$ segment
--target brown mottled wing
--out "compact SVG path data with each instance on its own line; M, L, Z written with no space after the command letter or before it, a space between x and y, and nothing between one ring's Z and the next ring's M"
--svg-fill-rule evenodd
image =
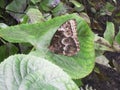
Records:
M77 22L73 19L74 20L70 20L61 25L59 29L58 27L58 29L54 35L51 41L49 48L50 51L55 53L58 54L62 54L68 56L72 56L76 54L77 54L77 53L80 49L79 48L79 44L77 36L76 23Z

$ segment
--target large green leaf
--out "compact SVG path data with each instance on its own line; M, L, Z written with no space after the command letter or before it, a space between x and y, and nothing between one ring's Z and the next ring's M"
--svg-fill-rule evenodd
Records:
M60 68L54 64L50 62L49 61L42 58L30 55L13 55L15 56L11 56L5 60L5 61L0 64L0 90L79 90L79 89L75 83L71 80L70 76L69 76Z
M40 52L39 57L43 57L46 58L51 61L63 68L71 77L75 79L84 77L89 74L92 70L94 66L94 56L95 58L94 51L94 35L90 29L88 25L82 18L75 14L70 14L72 15L65 15L58 17L55 18L50 20L43 23L31 24L26 24L15 26L10 27L5 29L0 30L0 36L5 39L11 42L28 42L35 46L36 49ZM50 43L52 37L58 28L65 22L70 19L76 19L77 23L77 29L78 37L80 44L80 52L76 55L72 57L62 56L64 55L58 55L51 53L48 49L48 47Z

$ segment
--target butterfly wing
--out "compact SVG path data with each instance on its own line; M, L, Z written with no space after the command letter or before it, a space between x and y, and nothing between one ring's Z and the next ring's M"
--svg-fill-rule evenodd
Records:
M73 18L73 20L70 20L62 24L58 29L54 35L51 41L49 48L50 51L55 53L58 54L62 54L68 56L72 56L76 54L80 49L79 48L79 44L77 36L76 22Z

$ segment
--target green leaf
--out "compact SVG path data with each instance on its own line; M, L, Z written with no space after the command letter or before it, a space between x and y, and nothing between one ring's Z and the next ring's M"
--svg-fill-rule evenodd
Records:
M8 6L7 4L6 10L13 16L15 17L13 18L17 18L17 19L21 17L22 15L23 17L23 12L25 11L28 1L29 0L13 0Z
M5 0L0 0L0 8L5 8L6 2Z
M109 40L109 42L112 46L114 38L115 34L114 24L111 22L107 22L107 26L105 31L104 33L104 37L108 42Z
M42 0L40 3L40 8L45 11L50 11L57 6L60 2L60 0Z
M115 40L119 45L120 43L120 29L117 35L116 34Z
M111 3L107 2L105 7L108 11L113 12L115 8Z
M59 66L65 71L73 78L75 79L82 78L89 74L92 70L94 67L94 61L95 57L94 50L94 35L88 25L82 18L75 14L70 14L72 15L64 15L60 17L57 17L53 19L46 21L48 22L33 24L26 24L15 26L10 27L5 29L1 29L0 32L0 36L5 39L11 42L28 42L32 44L40 53L37 52L38 56L46 58ZM51 39L56 31L62 24L71 19L76 19L77 23L77 29L78 37L80 44L80 52L76 55L72 57L62 56L64 55L59 55L51 53L48 49L48 47L50 43Z
M120 23L120 12L118 11L116 11L116 13L113 19L115 23Z
M46 60L42 58L30 55L13 55L15 56L11 56L5 60L5 61L0 64L0 90L79 90L79 88L77 86L67 74L60 68L47 60Z
M37 9L32 8L28 9L27 15L29 16L30 22L31 23L35 23L44 21L44 16L43 18L42 13Z
M24 0L15 0L11 2L6 8L8 10L14 11L16 12L20 11L18 12L24 11L23 8L25 8L26 2L28 1Z
M7 44L0 46L0 63L2 61L9 56L17 53L18 51L17 46L16 48L13 44L7 43Z
M42 1L40 0L32 0L30 1L34 4L36 4Z
M67 11L67 9L62 2L58 4L52 11L53 16L59 16L65 14Z
M72 3L77 7L81 7L81 5L78 1L74 0L70 0L68 1Z
M100 53L103 53L105 51L113 51L112 46L107 40L102 37L100 37L97 35L95 35L95 41L94 39L95 43L95 49L97 50L96 55L98 55L99 57L100 51L103 51Z

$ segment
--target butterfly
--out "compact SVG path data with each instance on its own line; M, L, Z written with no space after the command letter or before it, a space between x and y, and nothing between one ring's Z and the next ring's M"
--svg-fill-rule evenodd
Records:
M58 29L53 36L50 44L48 48L49 48L50 51L56 54L61 54L67 56L72 56L78 53L79 49L80 51L79 43L77 35L77 30L76 28L77 24L75 19L70 19L72 20L69 20L62 24Z

